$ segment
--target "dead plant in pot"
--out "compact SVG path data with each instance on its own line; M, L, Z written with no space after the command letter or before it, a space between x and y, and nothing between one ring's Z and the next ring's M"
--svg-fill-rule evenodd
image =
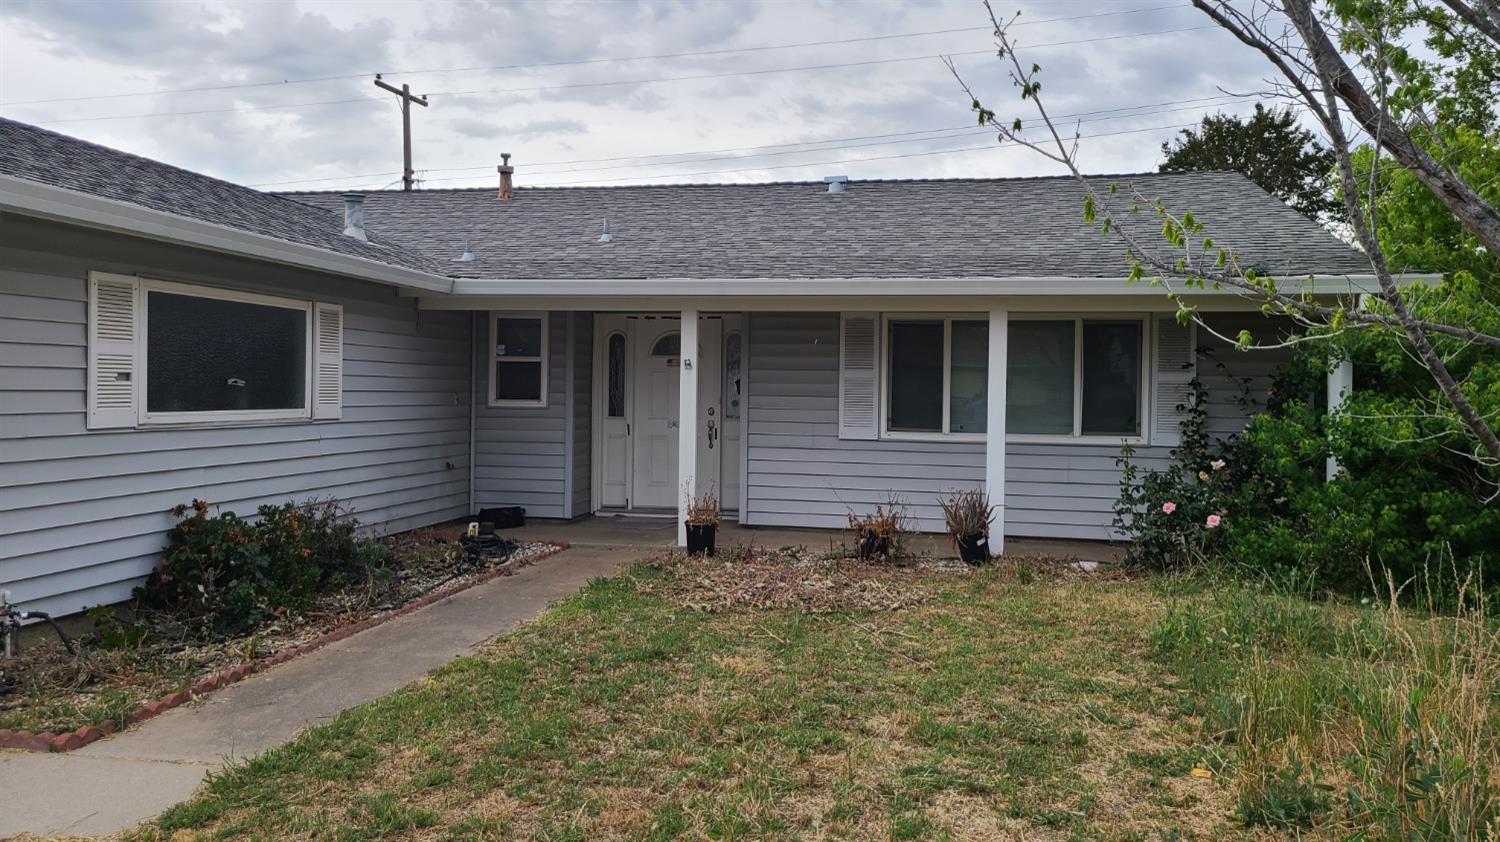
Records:
M986 493L980 489L958 491L954 490L948 497L939 497L939 502L944 512L947 529L961 560L970 564L979 564L988 562L991 556L988 540L988 530L994 516L995 506L991 505Z
M893 558L900 555L903 534L909 530L905 502L893 496L884 504L877 504L873 513L859 515L851 512L847 518L853 535L855 556L862 560Z
M721 518L720 503L711 492L705 492L690 501L686 520L687 550L690 555L700 555L713 556L716 552L716 530Z

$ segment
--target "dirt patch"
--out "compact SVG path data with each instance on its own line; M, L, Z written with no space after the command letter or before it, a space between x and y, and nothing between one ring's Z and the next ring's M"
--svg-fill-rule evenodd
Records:
M322 596L311 611L278 617L251 634L206 642L194 639L186 626L164 612L123 612L124 619L115 628L140 637L125 643L108 641L96 631L75 640L76 654L70 654L55 638L43 638L0 666L0 686L10 685L10 693L0 693L0 728L20 731L64 733L110 720L123 728L130 713L170 694L194 687L198 681L306 644L415 602L426 595L492 574L496 566L514 561L520 567L556 550L551 544L521 543L508 557L471 559L456 542L457 530L420 529L384 538L392 560L389 575Z
M972 568L952 561L924 560L911 563L875 562L832 556L799 547L776 550L750 549L724 556L704 558L673 553L650 559L648 565L665 575L637 581L642 591L661 595L684 607L710 612L789 610L812 614L857 610L870 611L891 611L920 604L932 594L932 577L967 576Z

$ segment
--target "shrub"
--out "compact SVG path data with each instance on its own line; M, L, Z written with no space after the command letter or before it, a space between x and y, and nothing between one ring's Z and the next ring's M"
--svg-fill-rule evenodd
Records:
M1145 471L1133 462L1134 449L1123 449L1121 490L1115 506L1115 527L1131 541L1131 560L1154 569L1181 569L1215 556L1237 567L1283 581L1314 582L1324 589L1360 595L1380 594L1387 573L1399 583L1419 581L1426 592L1457 594L1456 584L1472 574L1493 581L1500 577L1500 507L1489 500L1494 488L1483 467L1455 449L1447 437L1426 434L1423 418L1390 418L1393 397L1386 377L1364 377L1342 413L1329 417L1323 409L1328 346L1298 353L1275 377L1265 410L1254 415L1243 434L1212 442L1204 432L1206 397L1201 384L1194 382L1195 397L1182 427L1182 441L1165 470ZM1325 462L1332 454L1344 470L1332 483L1325 480ZM1364 369L1378 368L1370 353L1357 348Z
M384 562L384 549L373 542L356 540L357 521L333 500L259 506L256 520L245 520L229 510L210 517L208 503L195 499L191 507L179 506L172 512L182 520L171 530L161 563L134 594L141 606L170 611L197 626L202 634L232 635L247 632L281 613L307 610L324 591L347 583L354 577L367 577Z
M1188 406L1188 416L1182 424L1182 444L1174 450L1172 464L1165 470L1143 472L1132 460L1136 450L1126 445L1116 463L1121 467L1120 493L1115 505L1114 526L1130 538L1129 561L1155 569L1186 569L1206 559L1222 542L1235 488L1228 462L1212 449L1203 430L1207 412L1206 391L1199 380L1192 381L1193 397Z

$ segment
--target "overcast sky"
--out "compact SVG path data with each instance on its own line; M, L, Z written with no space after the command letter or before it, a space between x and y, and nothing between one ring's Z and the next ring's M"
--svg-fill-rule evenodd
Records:
M373 87L373 73L430 95L430 108L414 108L415 167L425 187L492 186L500 152L513 152L518 184L802 180L838 173L860 178L1035 175L1056 170L1028 149L1002 148L974 128L967 100L936 56L991 49L984 9L976 2L704 2L269 2L223 3L134 0L0 0L0 114L237 182L280 189L376 189L400 180L401 140L396 98ZM1155 170L1164 138L1213 110L1249 112L1249 100L1183 102L1260 88L1265 65L1198 12L1167 0L997 0L996 7L1030 24L1016 30L1025 60L1041 64L1045 102L1054 114L1086 114L1082 147L1082 164L1092 173ZM1030 117L992 54L955 56L962 73L1001 115ZM710 51L716 54L603 61ZM218 86L242 87L191 92L162 91ZM110 98L31 103L100 95Z

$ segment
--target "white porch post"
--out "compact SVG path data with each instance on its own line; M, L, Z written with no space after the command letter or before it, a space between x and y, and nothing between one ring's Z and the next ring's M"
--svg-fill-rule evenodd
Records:
M985 460L985 489L991 505L995 506L995 519L989 539L991 553L998 555L1004 553L1005 514L1005 457L1008 336L1008 310L1002 309L990 309L988 340L986 455Z
M1353 363L1348 359L1331 361L1326 377L1327 412L1330 417L1342 406L1353 388ZM1336 477L1340 468L1335 458L1331 455L1326 459L1325 478L1330 481Z
M681 331L680 386L678 428L679 441L678 468L679 496L677 526L677 542L679 546L687 546L686 521L689 505L696 494L698 378L699 323L697 310L681 310Z

